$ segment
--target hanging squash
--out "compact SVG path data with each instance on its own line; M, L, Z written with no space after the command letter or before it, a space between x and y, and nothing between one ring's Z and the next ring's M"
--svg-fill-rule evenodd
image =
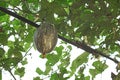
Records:
M54 25L51 24L46 22L42 22L44 23L41 23L40 27L38 27L34 35L34 39L35 45L38 51L42 53L44 59L46 53L47 53L51 52L54 48L57 42L57 38L58 38L56 29L55 29Z

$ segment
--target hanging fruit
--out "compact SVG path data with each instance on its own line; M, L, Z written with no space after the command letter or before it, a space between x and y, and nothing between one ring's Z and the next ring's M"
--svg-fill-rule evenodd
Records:
M41 23L40 27L38 27L34 35L34 39L35 45L38 51L42 53L44 59L46 53L47 53L51 52L54 48L57 42L57 38L58 38L56 29L55 29L54 25L51 24L46 22L42 22L44 23Z

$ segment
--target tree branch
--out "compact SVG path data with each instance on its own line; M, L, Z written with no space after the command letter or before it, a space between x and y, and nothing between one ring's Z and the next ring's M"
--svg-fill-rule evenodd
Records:
M14 79L15 80L17 80L11 71L12 70L8 70L8 71Z
M89 46L88 46L84 43L77 41L71 41L63 37L58 35L60 39L62 39L64 41L69 43L73 45L86 51L87 52L88 52L94 55L98 54L111 60L115 62L115 63L119 63L120 62L106 55L104 55L106 54L102 52L94 49Z
M38 27L40 26L31 21L21 16L20 16L13 12L9 10L7 10L7 9L0 6L0 9L1 11L6 13L20 20L33 26L37 28Z
M76 41L72 41L65 38L59 35L58 36L59 38L64 41L73 45L86 51L87 52L88 52L94 55L98 54L111 60L115 62L115 63L119 63L120 62L106 55L104 54L106 53L103 53L100 51L93 49L89 46L88 46L84 43ZM37 24L21 16L20 16L17 14L6 9L7 8L0 7L0 10L14 17L19 19L20 20L33 26L37 28L41 25L39 25Z

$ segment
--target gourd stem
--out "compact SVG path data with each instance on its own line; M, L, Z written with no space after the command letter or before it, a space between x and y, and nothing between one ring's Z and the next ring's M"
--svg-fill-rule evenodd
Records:
M46 56L46 54L44 53L42 53L42 58L45 58Z

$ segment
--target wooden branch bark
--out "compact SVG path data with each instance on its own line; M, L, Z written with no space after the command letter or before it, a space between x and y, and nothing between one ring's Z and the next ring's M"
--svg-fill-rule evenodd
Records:
M118 63L120 62L112 58L107 55L104 55L106 54L102 52L94 49L89 46L88 46L84 43L76 41L72 41L65 38L59 35L58 36L59 38L64 41L73 45L86 51L87 52L88 52L94 55L98 54L111 60L116 63ZM36 28L38 28L40 25L37 24L21 16L20 16L17 14L13 12L6 9L7 8L0 7L0 9L2 12L6 12L5 13L10 15L20 20L33 26Z

